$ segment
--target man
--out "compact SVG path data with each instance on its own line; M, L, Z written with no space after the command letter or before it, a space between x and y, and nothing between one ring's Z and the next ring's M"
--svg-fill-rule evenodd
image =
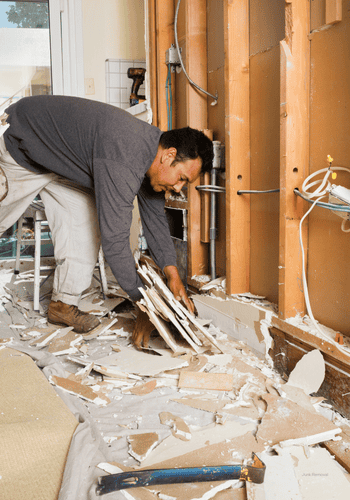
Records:
M75 97L57 96L33 96L24 98L5 109L5 118L9 126L0 140L0 166L7 177L8 194L0 203L0 234L13 225L36 196L40 194L51 231L56 263L52 297L48 310L48 321L55 324L73 326L75 331L86 334L100 323L98 319L77 309L81 294L90 285L101 241L105 257L120 286L125 290L133 301L138 301L142 296L139 288L143 286L137 273L129 242L133 200L137 196L144 233L152 257L165 274L170 290L193 312L193 304L188 297L176 267L176 256L164 211L165 191L180 192L186 183L195 182L201 171L210 170L213 156L211 141L199 131L188 128L174 130L162 133L158 128L137 119L125 111L107 104ZM140 345L144 336L147 344L150 328L141 310L133 337L136 344Z

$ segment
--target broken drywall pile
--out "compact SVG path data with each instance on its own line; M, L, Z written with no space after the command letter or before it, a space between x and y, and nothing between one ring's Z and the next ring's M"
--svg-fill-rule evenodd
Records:
M204 328L194 315L189 312L173 295L149 261L142 259L136 254L136 261L138 273L143 281L145 289L139 288L144 298L137 303L141 309L148 314L150 320L168 345L172 349L174 353L183 353L188 346L197 353L202 352L214 346L218 352L222 352L214 337L209 333L208 329ZM174 332L181 335L180 340L176 339Z
M243 342L234 341L215 327L185 313L164 284L154 277L154 271L143 264L144 279L149 281L142 305L160 328L160 336L152 336L148 349L135 349L130 338L136 321L134 308L118 312L113 311L117 300L123 306L123 297L101 300L99 291L91 289L85 299L85 309L100 316L102 325L87 335L77 335L69 328L58 329L43 322L32 326L20 319L23 309L14 306L10 296L7 301L18 313L13 340L5 340L3 345L12 346L21 344L34 351L47 352L62 365L61 375L51 375L49 379L54 386L76 396L85 406L113 457L111 462L91 461L91 468L96 467L96 476L126 470L237 464L245 464L254 451L267 463L265 491L259 491L249 484L247 490L242 482L229 480L216 482L164 485L114 492L114 499L177 499L181 500L219 498L256 499L263 493L266 499L297 498L310 499L313 491L321 498L334 498L320 496L315 485L315 471L322 460L322 474L330 461L337 466L326 450L318 448L320 443L342 444L343 467L350 463L350 440L343 428L350 429L345 422L332 422L321 414L322 398L312 397L324 379L324 362L321 353L316 350L306 355L296 367L287 384L263 359L258 358ZM338 491L338 483L343 491L336 498L349 498L348 476L343 469L337 468L344 483L332 472L326 477L324 491ZM275 489L267 485L273 483L275 473L290 480L285 497L273 496ZM93 484L81 484L82 499L89 499L98 481ZM183 329L193 342L188 342ZM169 343L169 330L172 336Z

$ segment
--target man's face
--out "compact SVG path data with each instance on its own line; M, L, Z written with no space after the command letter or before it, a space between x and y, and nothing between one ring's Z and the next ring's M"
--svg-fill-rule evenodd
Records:
M161 150L159 154L148 171L148 174L152 188L157 192L165 191L174 191L179 193L184 186L188 183L194 182L199 176L201 171L202 161L200 158L189 160L172 165L176 155L176 148L170 148L165 150Z

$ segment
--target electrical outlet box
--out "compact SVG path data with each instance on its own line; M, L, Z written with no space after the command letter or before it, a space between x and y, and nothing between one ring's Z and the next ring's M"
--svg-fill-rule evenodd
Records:
M180 66L180 60L178 51L175 45L173 43L170 48L166 51L166 64L169 64L173 66ZM180 54L182 50L183 49L180 49Z

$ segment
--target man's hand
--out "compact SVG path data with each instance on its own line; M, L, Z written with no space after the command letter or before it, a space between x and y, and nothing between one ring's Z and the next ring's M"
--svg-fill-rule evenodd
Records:
M186 291L179 274L177 267L173 266L166 266L164 269L164 273L167 279L167 283L169 288L175 297L178 301L182 301L190 312L194 313L195 308L193 302L187 295Z
M149 319L148 315L139 308L135 327L132 336L132 340L136 348L144 347L147 348L149 343L150 336L152 332L155 328Z

